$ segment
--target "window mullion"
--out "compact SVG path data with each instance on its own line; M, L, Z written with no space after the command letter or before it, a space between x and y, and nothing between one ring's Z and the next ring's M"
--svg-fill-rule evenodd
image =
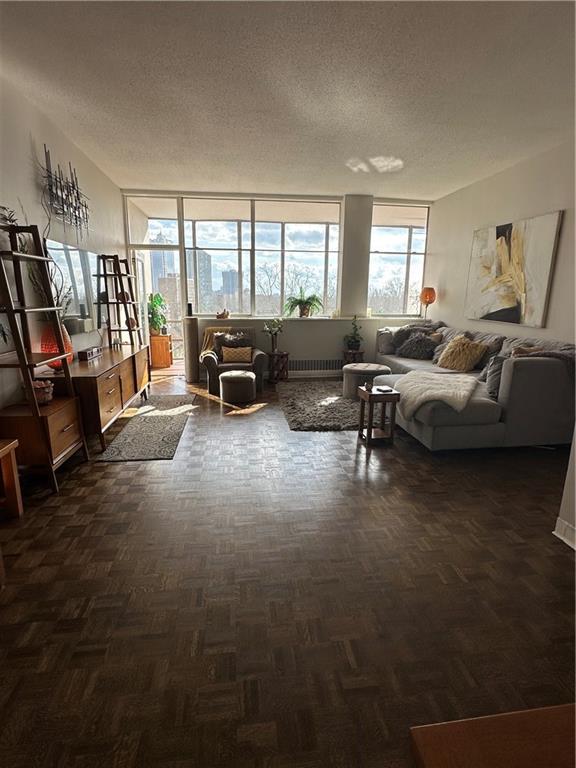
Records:
M280 314L282 314L285 301L285 223L281 221L281 238L280 261Z
M237 290L238 296L237 300L238 304L238 310L240 314L243 314L243 291L242 268L242 254L241 247L242 241L241 222L237 220L237 263L238 271Z
M196 245L197 240L196 233L196 220L192 220L192 247L193 261L194 283L194 292L195 310L198 315L200 311L199 295L200 297L199 288L199 280L198 257Z
M406 258L405 278L404 282L403 305L403 314L407 314L408 294L408 289L410 269L411 256L412 244L412 225L408 229L408 242Z
M323 307L324 311L326 311L328 295L328 278L329 256L329 224L325 224L325 228L324 257L325 255L324 264L323 296Z
M250 252L250 289L251 293L250 300L250 314L255 317L256 311L256 276L255 253L255 200L250 198L251 237Z

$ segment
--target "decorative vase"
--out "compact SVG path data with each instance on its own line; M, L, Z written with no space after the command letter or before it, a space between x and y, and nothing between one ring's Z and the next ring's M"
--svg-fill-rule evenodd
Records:
M41 337L40 348L42 353L53 354L59 354L59 348L52 324L47 324L44 328ZM66 358L70 364L73 359L73 345L69 334L64 325L61 325L65 351L69 353ZM57 360L47 364L54 370L62 370L62 360Z
M277 334L271 334L272 353L276 353L277 351Z
M310 307L306 306L300 306L299 309L300 317L309 317L310 315Z
M150 327L149 332L151 336L156 336L160 335L160 333L158 329Z

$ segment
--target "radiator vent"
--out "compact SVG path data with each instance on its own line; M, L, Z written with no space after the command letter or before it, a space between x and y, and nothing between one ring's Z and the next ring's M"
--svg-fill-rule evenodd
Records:
M341 359L326 359L304 360L296 360L290 359L288 367L289 371L299 372L318 371L340 371L343 365L343 360Z

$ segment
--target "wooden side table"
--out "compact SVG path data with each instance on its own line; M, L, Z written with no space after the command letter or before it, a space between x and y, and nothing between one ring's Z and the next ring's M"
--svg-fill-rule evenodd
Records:
M347 350L349 349L343 351L343 358L344 364L355 363L360 363L364 361L364 350Z
M153 369L164 368L170 368L173 362L172 334L167 335L150 335L151 366Z
M269 383L276 383L279 381L288 379L288 372L289 352L282 352L276 351L269 354Z
M396 405L400 398L400 393L392 389L386 392L382 392L375 390L368 390L361 385L358 389L358 396L360 400L360 414L358 439L363 440L367 446L383 444L393 445L396 411ZM374 408L376 404L381 404L381 413L379 427L374 427ZM368 402L368 417L366 427L364 427L366 404Z

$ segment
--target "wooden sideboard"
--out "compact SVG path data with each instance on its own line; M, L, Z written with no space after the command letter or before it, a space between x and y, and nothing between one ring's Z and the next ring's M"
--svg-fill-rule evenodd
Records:
M147 389L150 379L149 347L144 346L137 349L130 347L119 349L105 349L102 356L90 361L82 361L76 360L69 365L75 391L79 398L85 433L87 435L99 435L102 450L106 449L105 432L137 396L141 394L147 397Z

